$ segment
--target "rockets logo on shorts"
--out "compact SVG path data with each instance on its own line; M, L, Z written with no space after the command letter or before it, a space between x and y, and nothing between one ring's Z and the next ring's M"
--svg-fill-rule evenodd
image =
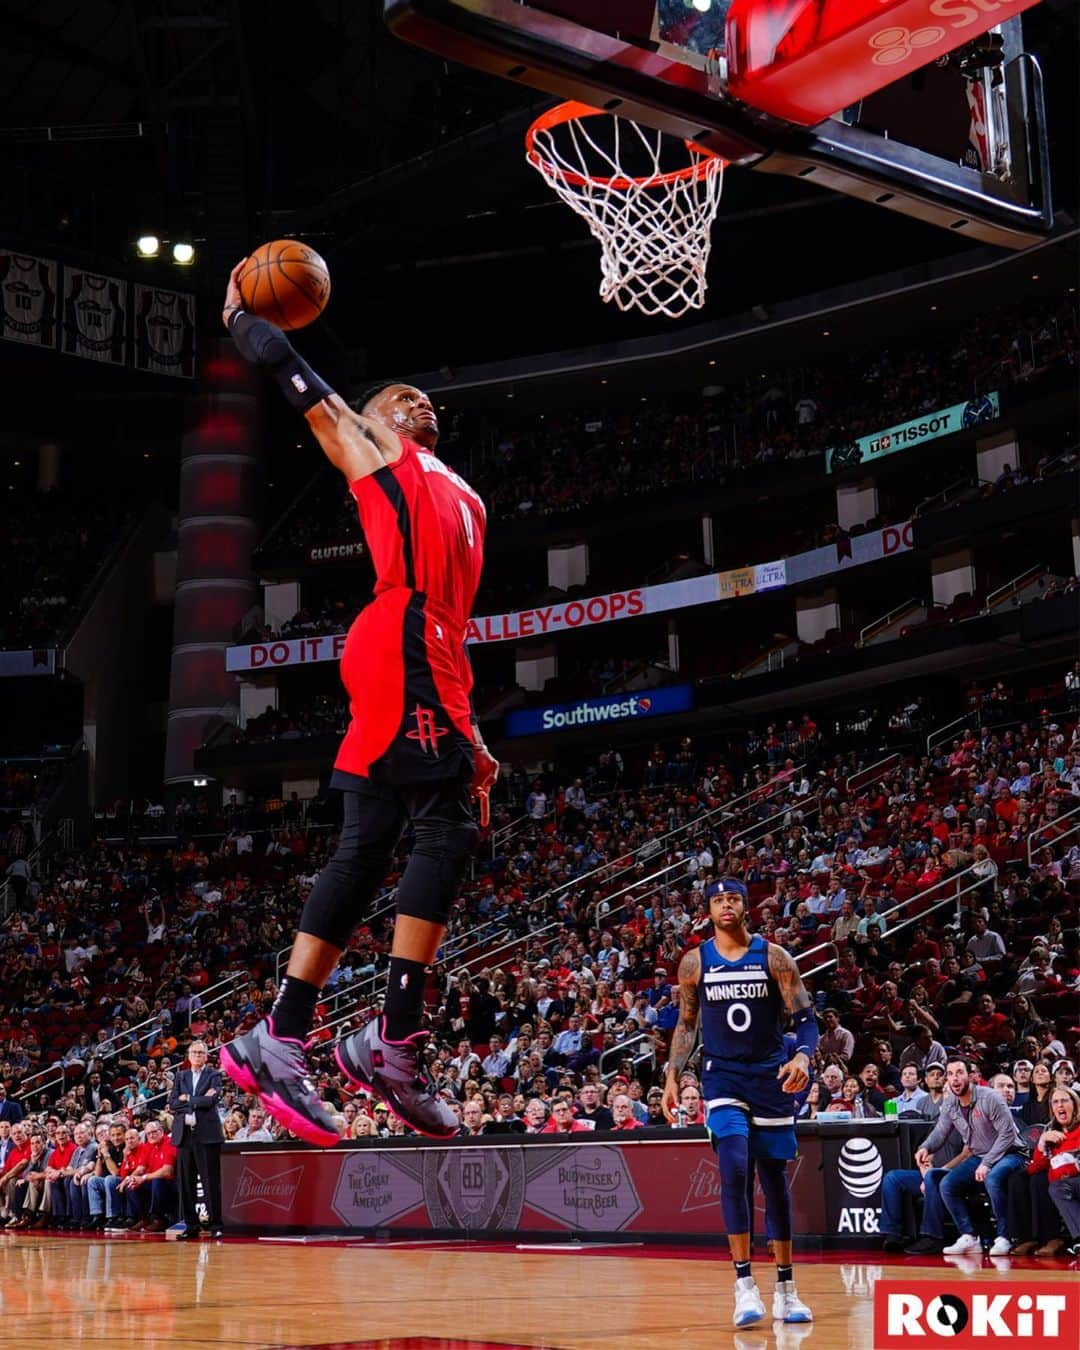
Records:
M410 739L418 741L420 749L435 756L439 754L438 743L439 738L450 733L450 729L436 725L436 716L433 710L417 704L411 716L416 720L416 729L408 731L405 735Z

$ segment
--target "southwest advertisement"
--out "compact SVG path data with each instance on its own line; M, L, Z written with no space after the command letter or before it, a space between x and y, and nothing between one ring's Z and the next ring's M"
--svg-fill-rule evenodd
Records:
M880 459L924 442L945 436L981 423L992 421L1000 416L1000 396L996 390L968 401L934 412L922 414L911 420L857 439L847 446L827 450L825 469L828 473L859 466Z
M623 693L609 697L593 698L539 708L510 712L505 719L505 736L519 737L562 730L651 717L690 710L693 705L693 688L689 683L630 694Z

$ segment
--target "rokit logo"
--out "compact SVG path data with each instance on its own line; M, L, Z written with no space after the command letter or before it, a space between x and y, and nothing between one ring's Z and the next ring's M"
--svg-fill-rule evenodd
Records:
M1006 1281L969 1287L953 1284L943 1293L932 1279L908 1281L878 1280L874 1287L874 1350L910 1350L911 1345L947 1342L951 1350L970 1350L1004 1339L1014 1346L1039 1347L1057 1343L1074 1346L1080 1342L1080 1284L1059 1284Z

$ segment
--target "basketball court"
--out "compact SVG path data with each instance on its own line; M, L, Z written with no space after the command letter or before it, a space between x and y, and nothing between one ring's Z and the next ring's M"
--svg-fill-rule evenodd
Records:
M421 1242L228 1240L187 1244L138 1237L97 1240L11 1236L2 1238L4 1341L27 1346L128 1344L189 1350L210 1345L259 1348L298 1347L545 1347L554 1350L629 1350L667 1344L690 1350L725 1344L744 1350L790 1350L803 1345L819 1350L869 1350L873 1342L873 1287L878 1279L925 1279L932 1288L1019 1278L1076 1285L1077 1273L1060 1262L910 1258L903 1265L885 1264L867 1252L796 1258L799 1292L814 1311L815 1322L802 1326L770 1323L738 1331L731 1327L731 1268L722 1239L717 1249L552 1248ZM761 1252L754 1268L767 1300L771 1286L769 1264Z

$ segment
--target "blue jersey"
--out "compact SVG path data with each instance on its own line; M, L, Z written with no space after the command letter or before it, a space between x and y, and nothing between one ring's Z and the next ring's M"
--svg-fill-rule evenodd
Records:
M774 1071L784 1061L783 1028L786 1012L780 988L768 969L768 943L758 934L751 939L747 953L733 962L720 956L712 938L700 946L699 1004L702 1042L706 1062L716 1061L715 1066L746 1065Z

